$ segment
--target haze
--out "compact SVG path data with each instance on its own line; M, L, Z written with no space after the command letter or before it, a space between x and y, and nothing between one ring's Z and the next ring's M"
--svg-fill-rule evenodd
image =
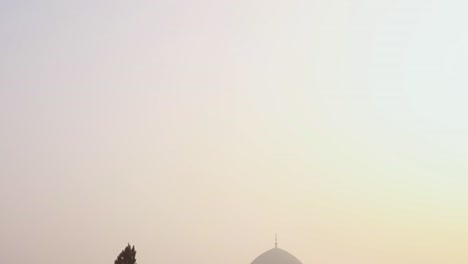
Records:
M421 0L203 1L17 1L3 0L0 7L0 264L112 263L128 241L136 247L138 264L249 264L257 255L273 247L276 232L279 246L294 254L305 264L467 264L468 229L467 162L468 138L467 73L468 67L467 2L451 0Z

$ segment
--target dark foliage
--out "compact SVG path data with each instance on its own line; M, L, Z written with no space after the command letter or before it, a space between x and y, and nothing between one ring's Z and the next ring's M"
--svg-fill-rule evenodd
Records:
M136 252L134 246L132 247L131 248L129 244L128 245L119 255L115 261L114 264L136 264Z

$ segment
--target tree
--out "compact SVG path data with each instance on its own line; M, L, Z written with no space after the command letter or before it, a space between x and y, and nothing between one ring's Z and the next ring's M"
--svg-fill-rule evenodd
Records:
M118 256L114 263L115 264L136 264L136 254L135 247L130 247L129 243L128 245Z

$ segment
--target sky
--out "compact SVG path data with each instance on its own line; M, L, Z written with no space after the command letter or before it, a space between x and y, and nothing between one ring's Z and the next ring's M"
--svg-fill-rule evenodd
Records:
M468 209L467 178L468 136L467 72L468 68L467 2L459 0L313 0L309 1L251 0L92 1L0 0L0 257L0 264L112 263L128 242L136 247L138 264L178 264L182 263L225 264L249 264L255 257L274 246L274 234L278 232L278 245L308 264L416 264L467 264Z

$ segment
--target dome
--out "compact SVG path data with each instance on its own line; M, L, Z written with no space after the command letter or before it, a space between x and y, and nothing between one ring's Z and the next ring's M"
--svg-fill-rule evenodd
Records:
M276 247L274 248L269 250L265 252L256 258L251 264L302 264L299 259L298 259L294 256L286 251Z

